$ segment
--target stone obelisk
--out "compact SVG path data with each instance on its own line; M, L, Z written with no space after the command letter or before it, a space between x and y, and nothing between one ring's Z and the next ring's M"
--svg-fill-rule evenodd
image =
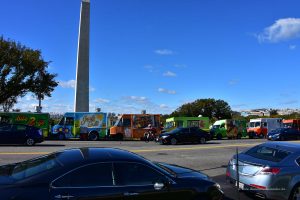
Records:
M77 57L76 76L75 97L74 112L89 112L89 43L90 21L90 0L82 0L81 4L80 19L79 27L78 42Z

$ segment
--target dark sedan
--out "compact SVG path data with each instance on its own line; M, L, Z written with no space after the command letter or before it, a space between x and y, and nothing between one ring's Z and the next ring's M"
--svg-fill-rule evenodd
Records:
M282 140L280 141L287 140L300 140L300 131L297 130L292 128L280 128L273 130L267 134L267 139L270 140Z
M202 143L200 144L206 143L206 141L210 140L211 137L209 133L203 130L196 127L191 127L189 128L177 128L169 132L165 132L165 133L159 135L158 142L159 140L160 144L170 144L175 145L179 143Z
M34 144L43 142L44 140L41 129L31 126L19 124L1 124L0 127L0 144L22 144L30 146L34 145Z
M151 162L136 154L124 150L109 148L85 148L75 149L75 148L57 152L19 163L6 165L0 167L0 188L1 200L21 199L24 200L48 200L52 199L93 200L99 199L108 200L167 200L167 199L178 200L222 199L223 193L219 185L200 172L190 169L168 164Z

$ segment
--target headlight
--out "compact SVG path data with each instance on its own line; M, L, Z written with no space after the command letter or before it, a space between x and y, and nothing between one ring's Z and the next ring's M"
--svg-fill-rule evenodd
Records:
M213 185L213 186L219 189L220 191L221 189L221 188L220 184L216 183Z
M41 137L43 134L41 129L39 129L38 132Z
M166 135L164 136L161 137L161 138L165 139L170 136Z

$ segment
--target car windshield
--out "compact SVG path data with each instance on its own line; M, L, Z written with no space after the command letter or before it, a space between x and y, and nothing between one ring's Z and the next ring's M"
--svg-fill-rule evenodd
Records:
M219 125L213 125L212 129L213 127L213 129L217 129L221 126Z
M37 174L57 168L62 166L56 158L57 154L51 154L44 156L34 159L18 163L13 166L13 168L10 168L10 176L14 179L19 180L33 176Z
M253 148L252 148L245 152L245 154L246 154L259 159L266 160L274 162L279 162L281 161L291 154L291 152L286 151L269 147L263 146L257 146Z
M177 133L183 129L181 128L177 128L173 130L167 133L173 134Z

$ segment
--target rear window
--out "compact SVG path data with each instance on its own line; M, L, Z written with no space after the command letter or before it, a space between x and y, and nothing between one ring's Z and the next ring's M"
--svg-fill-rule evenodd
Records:
M284 151L279 149L272 148L264 146L255 146L257 147L252 148L246 152L246 154L254 157L259 159L266 160L274 162L279 162L291 154L291 152Z

